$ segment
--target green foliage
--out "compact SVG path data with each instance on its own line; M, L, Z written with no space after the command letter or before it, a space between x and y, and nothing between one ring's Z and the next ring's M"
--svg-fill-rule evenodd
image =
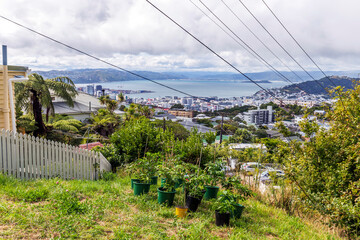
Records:
M189 135L190 134L188 130L180 124L179 123L168 120L169 121L165 121L165 130L166 129L174 134L174 137L179 140L183 140L187 138ZM161 128L163 128L164 126L164 121L162 120L155 120L153 123L156 127Z
M66 120L60 120L53 123L52 126L54 129L68 132L73 133L78 133L80 128L84 126L83 125L79 120L73 119L68 119Z
M223 134L225 131L225 133L230 135L234 134L237 129L237 126L235 126L232 124L224 123L223 126ZM214 129L216 129L219 133L221 129L221 124L217 125Z
M235 198L233 194L229 191L225 191L227 190L220 192L219 196L213 204L212 206L213 210L214 210L220 213L231 213L234 209L235 208L233 204L237 202L234 201Z
M160 239L265 239L275 236L279 239L341 239L334 232L316 222L308 220L304 221L300 217L290 216L283 210L261 202L254 198L250 198L240 204L247 206L241 218L235 221L231 219L231 227L219 228L215 226L214 212L210 208L210 202L203 201L196 212L184 219L179 219L174 216L174 208L159 205L157 199L156 186L151 187L149 194L136 198L130 188L130 178L126 176L118 177L112 181L62 180L50 179L29 181L16 179L0 174L0 223L1 227L0 238L35 239ZM24 190L28 188L42 188L49 191L48 198L41 202L27 202L14 199L8 195L8 191L15 187ZM57 195L60 191L60 186L75 193L79 201L73 201L88 207L80 215L73 210L67 211L65 207L58 207ZM176 194L174 203L179 204L183 201L181 194Z
M116 176L117 176L116 173L111 172L107 172L105 171L101 173L100 179L104 181L111 181L115 180Z
M205 165L205 169L206 183L211 186L218 186L216 185L220 182L223 182L225 178L225 174L224 170L225 168L225 164L222 160L218 160L214 162L210 162Z
M216 138L216 134L212 132L207 132L203 134L203 136L207 144L210 145L215 142Z
M181 104L175 104L169 109L173 109L171 110L176 109L174 110L179 109L184 109L184 106Z
M285 156L287 165L287 173L292 181L297 181L294 186L297 190L298 196L310 207L329 217L332 223L347 230L350 238L358 236L360 227L360 180L360 167L359 160L360 144L359 140L360 130L360 86L356 85L354 90L345 91L341 88L334 89L333 92L337 101L334 106L333 111L327 115L331 121L331 128L328 130L318 128L314 123L304 121L301 125L304 131L309 136L314 132L316 136L311 141L306 142L302 148L297 143L292 143L289 149L289 154Z
M117 167L121 166L123 163L121 160L121 156L117 154L117 151L114 145L112 144L105 144L103 147L97 146L94 148L92 150L100 152L109 162L111 164L113 172L115 172Z
M18 200L29 202L37 202L42 201L48 198L49 192L47 189L40 187L30 187L24 190L25 189L22 189L15 187L8 192L9 196L10 196Z
M129 163L139 158L144 157L146 153L154 153L163 152L166 145L167 139L173 139L173 135L169 131L165 131L165 133L162 129L156 128L146 117L140 117L142 118L132 120L125 122L124 126L118 131L114 133L111 137L111 142L115 148L115 152L120 158L120 164Z
M252 143L253 141L253 137L250 131L247 130L243 128L240 128L235 131L234 135L229 138L229 142L232 143Z
M89 206L86 202L82 203L81 203L79 198L76 194L76 193L67 189L60 187L59 191L55 193L53 197L54 201L54 206L57 210L63 214L83 214L87 211Z
M203 146L203 138L202 134L198 133L197 134L197 129L193 128L191 132L189 137L184 141L180 141L176 142L174 152L174 154L178 155L180 159L181 160L187 163L190 163L198 165L200 164L202 166L206 163L214 159L214 154L213 150L210 146L206 147Z
M54 108L52 100L52 96L54 95L61 98L72 108L74 104L74 99L77 93L74 83L69 78L65 77L58 77L51 79L45 79L38 74L34 73L29 76L29 81L15 83L15 87L16 109L23 109L34 116L35 124L37 128L33 131L35 136L42 135L46 135L46 128L44 124L43 119L42 112L44 107L46 110L46 121L48 121L49 115L54 115Z
M247 112L249 110L256 109L256 107L248 105L244 105L246 106L236 106L232 108L220 110L219 111L209 112L205 113L209 116L217 116L223 114L224 116L233 117L234 117L240 113Z
M213 128L213 125L211 120L209 119L197 119L196 122L210 128Z
M280 122L276 122L275 125L275 126L278 130L284 137L288 137L292 135L291 131L288 129L282 121L278 121Z
M106 109L99 109L97 113L96 114L92 114L90 120L89 118L90 123L88 126L92 132L93 132L105 137L108 137L120 128L121 121L121 117Z

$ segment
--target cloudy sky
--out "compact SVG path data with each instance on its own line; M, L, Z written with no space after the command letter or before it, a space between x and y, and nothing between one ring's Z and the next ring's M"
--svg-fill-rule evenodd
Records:
M37 0L0 0L0 15L4 16L58 40L120 66L132 70L175 71L233 71L229 67L162 15L144 0L55 0L51 1ZM360 70L360 13L360 0L265 0L296 38L324 70ZM32 70L57 70L79 68L107 68L108 66L64 47L6 21L0 18L0 44L8 46L8 64L29 66ZM152 2L243 72L254 72L269 70L226 34L188 0L152 0ZM243 21L293 70L300 69L266 33L237 0L201 0L207 6L243 40L279 70L287 70L241 23L224 5L225 2L233 11ZM308 70L316 70L313 66L269 12L261 0L242 0L266 27L291 54ZM191 0L198 6L207 11L199 0Z

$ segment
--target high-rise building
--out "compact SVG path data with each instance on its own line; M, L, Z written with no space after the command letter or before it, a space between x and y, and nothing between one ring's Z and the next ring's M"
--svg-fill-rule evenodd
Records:
M274 122L274 116L272 108L272 106L268 106L267 109L263 109L251 110L248 111L243 114L244 118L244 122L245 121L249 124L254 124L259 125L266 124Z
M86 88L88 94L90 95L94 95L95 94L94 85L87 85Z
M102 85L96 85L95 87L96 93L98 91L102 91Z

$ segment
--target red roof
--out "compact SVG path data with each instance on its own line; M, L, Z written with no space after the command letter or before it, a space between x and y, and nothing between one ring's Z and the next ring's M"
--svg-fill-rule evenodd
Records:
M83 144L79 145L79 148L91 150L93 148L97 146L104 147L102 146L104 145L99 142L91 142L93 143Z

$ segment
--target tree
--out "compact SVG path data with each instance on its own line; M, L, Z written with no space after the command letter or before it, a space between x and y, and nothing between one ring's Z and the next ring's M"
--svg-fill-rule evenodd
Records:
M172 143L174 140L173 135L169 131L165 131L165 132L161 129L156 127L152 124L150 120L144 117L140 117L139 119L133 119L129 121L125 122L124 126L119 130L114 133L111 137L111 142L115 148L115 152L119 157L120 164L128 163L140 158L144 157L146 153L150 152L151 153L163 152L167 143L167 139L171 139Z
M184 106L181 104L175 104L169 109L184 109Z
M74 83L69 78L65 77L58 77L51 79L44 79L41 75L34 73L29 76L29 80L24 82L20 82L15 84L15 88L16 106L19 109L23 109L28 112L33 114L36 128L33 132L34 136L41 136L46 134L47 130L43 120L42 112L44 107L46 110L46 121L48 121L49 115L54 115L54 108L52 100L52 95L62 98L72 108L74 104L74 99L77 93Z
M96 114L92 114L90 119L90 123L88 126L92 132L94 132L102 136L107 137L108 137L116 131L120 126L121 122L121 118L120 116L115 114L109 110L107 109L99 109L97 113Z
M250 131L249 131L245 129L240 128L235 131L234 135L229 138L230 143L252 143L253 141L253 137Z
M360 149L360 87L357 83L353 90L344 91L344 89L339 87L332 91L337 101L334 105L333 111L329 112L327 117L330 119L331 126L328 130L317 127L314 123L304 122L301 126L303 131L309 136L315 134L311 141L307 142L301 147L293 142L286 157L287 173L297 190L298 196L305 203L304 205L309 206L330 218L331 223L347 230L349 234L349 239L354 239L359 236L360 222L360 159L359 155Z
M186 130L186 128L180 124L179 123L168 120L169 121L165 121L165 129L166 129L170 131L174 134L175 139L182 140L186 140L189 135L190 134L188 130ZM156 120L153 122L155 126L159 128L163 128L164 126L164 121L162 120Z
M107 110L111 112L112 114L115 111L118 105L118 102L115 100L109 99L111 98L107 95L105 96L101 96L99 99L99 100L102 105L106 105Z

